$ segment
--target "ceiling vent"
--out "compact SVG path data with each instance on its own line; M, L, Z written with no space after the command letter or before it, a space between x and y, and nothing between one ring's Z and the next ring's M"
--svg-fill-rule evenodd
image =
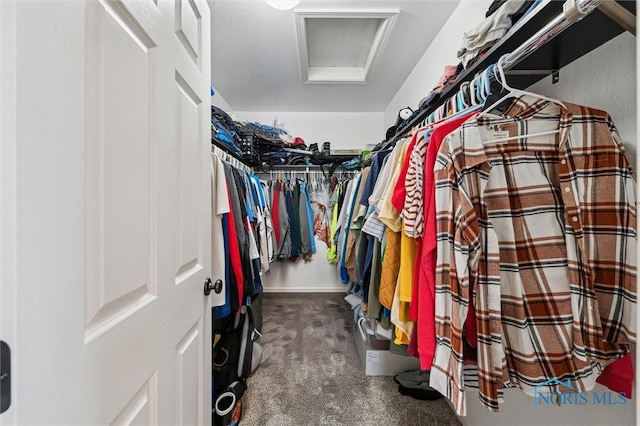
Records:
M397 15L399 10L369 11L365 10L351 11L344 10L334 11L316 11L308 10L296 12L299 59L302 81L309 84L362 83L366 82L381 53L386 40L390 33Z

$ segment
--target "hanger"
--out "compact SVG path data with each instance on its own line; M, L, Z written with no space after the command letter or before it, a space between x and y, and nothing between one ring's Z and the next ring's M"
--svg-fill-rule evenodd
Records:
M473 79L472 79L469 84L469 96L472 106L478 105L479 102L477 101L476 94L476 81L477 77Z
M463 82L460 87L461 101L465 108L471 107L471 98L469 89L470 85L469 81L465 82Z
M509 55L503 55L498 61L495 68L499 74L494 73L498 81L501 85L503 89L507 91L507 93L495 102L487 107L484 107L482 112L477 116L480 117L491 111L497 106L502 103L507 99L512 98L519 98L525 96L529 96L554 103L564 108L565 107L563 103L557 100L541 95L519 89L513 88L507 83L503 67L503 61Z
M506 78L502 64L503 59L508 55L504 55L499 60L496 67L498 72L496 77L504 89L508 92L496 102L484 109L477 117L480 117L492 110L496 106L503 102L507 99L513 97L518 98L524 96L529 96L554 103L564 108L564 104L560 101L538 94L510 87L506 82ZM501 138L484 141L482 143L490 143L501 142L515 139L530 138L538 136L557 134L560 133L560 129L555 129L557 130L541 132L510 137Z
M491 93L491 77L494 76L495 78L495 65L492 64L488 67L482 72L482 86L483 90L481 95L484 103L484 101Z
M212 154L217 156L221 160L232 166L249 174L254 174L253 169L227 152L220 148L212 144Z
M469 82L463 82L456 93L441 103L439 107L429 114L421 124L421 130L425 130L435 124L439 123L448 118L457 117L462 113L473 111L475 106L482 104L489 95L490 85L490 77L494 70L494 66L491 65ZM468 103L466 98L469 99Z
M490 64L490 66L477 75L470 83L470 98L472 106L483 104L489 94L490 84L490 77L494 70L494 66Z
M484 86L487 85L481 81L488 81L488 75L493 69L487 70L475 78L465 87L461 86L460 90L436 110L427 117L428 125L420 130L426 130L447 121L455 119L461 116L475 111L480 109L482 105L476 101L475 96L485 96ZM464 98L463 90L468 90L470 94L471 105L467 104ZM477 86L482 86L482 90L475 94ZM447 105L451 105L451 114L447 110Z
M462 111L469 107L469 105L467 105L465 101L463 92L463 88L461 87L456 96L456 101L458 111Z

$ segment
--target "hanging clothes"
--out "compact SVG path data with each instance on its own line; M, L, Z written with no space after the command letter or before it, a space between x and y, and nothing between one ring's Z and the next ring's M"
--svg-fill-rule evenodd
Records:
M419 325L417 343L421 369L427 370L431 368L436 346L435 323L435 286L437 235L436 226L435 187L433 170L438 152L445 137L457 129L465 122L475 117L476 113L471 113L446 122L438 126L430 133L428 146L423 166L415 166L415 173L420 173L422 168L423 179L420 186L420 179L416 178L416 184L413 191L424 194L420 203L419 197L409 197L407 205L415 207L418 216L422 213L423 231L423 238L418 240L418 248L416 256L417 272L414 287L418 290L411 307L414 311L413 315ZM475 332L469 333L469 327L465 327L465 339L470 342L470 336L475 336ZM476 348L476 342L474 338L471 345ZM473 303L468 308L473 311ZM418 202L423 207L417 206ZM475 321L465 321L470 323ZM405 208L409 208L406 204Z
M356 179L351 179L347 184L345 189L338 194L338 205L339 213L336 230L335 229L336 239L335 243L336 245L336 262L339 268L341 267L342 263L341 263L344 246L346 239L345 224L350 213L349 208L345 208L345 203L350 206L350 201L353 196L356 183ZM342 199L342 203L339 201Z
M227 267L228 251L225 233L225 224L223 221L224 216L229 213L230 209L227 188L227 183L224 170L224 165L218 156L212 154L211 169L211 188L212 192L211 201L211 209L212 213L211 230L212 249L211 264L212 278L216 279L223 278L222 296L225 301L224 305L214 308L214 318L219 319L231 314L231 291L227 290L229 286L229 279L226 275Z
M315 236L329 247L331 243L330 227L332 219L332 212L329 205L331 194L327 183L321 182L312 182L306 186L308 191L308 196L311 205L313 220L313 232Z
M572 387L579 392L592 389L602 369L627 353L636 339L636 195L633 174L614 124L606 112L566 103L562 106L547 101L526 96L516 100L503 116L488 114L464 125L443 142L434 170L438 236L436 279L436 351L429 384L450 398L458 415L467 414L462 368L463 351L461 334L472 290L475 294L478 337L478 375L481 401L489 410L498 411L499 384L509 381L532 395L538 385L552 378L562 381L571 380ZM560 391L554 383L544 385L552 392ZM559 135L532 135L559 130Z
M237 313L244 306L249 306L252 300L262 292L262 271L268 270L270 253L274 250L270 240L269 229L273 228L264 189L256 176L221 159L215 151L211 163L212 178L212 275L218 273L224 278L223 283L224 305L214 308L214 318L223 319Z
M359 174L352 181L353 185L352 185L350 197L343 207L345 211L345 216L344 221L340 228L340 236L339 249L340 271L342 282L345 284L349 284L351 277L347 263L347 254L349 245L350 225L353 218L354 209L360 185L360 181L361 175Z
M310 197L308 190L308 185L303 182L304 202L306 203L307 219L309 223L309 229L311 244L311 254L315 254L317 249L316 246L315 236L314 221L314 217Z
M271 221L269 210L265 199L262 185L258 177L254 175L250 175L251 184L253 185L253 192L257 198L256 202L257 208L257 218L256 229L257 241L259 246L260 270L264 272L269 271L270 267L269 262L271 258L271 251L269 245L270 241L269 232L273 227L269 225L270 219Z
M332 264L336 264L338 260L337 247L338 243L337 238L337 234L339 223L339 205L338 201L340 192L343 191L342 184L338 184L334 189L333 193L330 199L329 206L331 213L330 241L330 245L328 248L326 256L328 261Z
M243 227L237 223L242 220L240 209L239 196L233 174L232 167L226 163L223 164L227 182L227 194L231 211L227 215L226 221L227 225L228 248L231 270L229 274L237 299L232 301L232 313L237 313L243 304L244 296L244 269L242 266L243 258L242 251L242 245L240 242L240 234L243 234Z
M409 144L410 140L404 140L397 145L387 166L388 172L384 174L389 176L388 184L382 191L382 195L378 196L374 191L374 200L378 199L375 210L379 211L379 220L387 227L386 242L382 267L382 275L380 285L380 303L387 309L391 311L393 306L393 300L396 293L396 288L400 272L401 250L401 221L398 213L391 204L392 188L394 187L399 175L401 166Z
M245 186L245 173L235 168L231 168L234 181L237 200L232 197L232 201L239 205L237 212L238 214L235 221L241 257L241 265L243 269L243 294L245 298L253 294L255 286L252 262L252 258L255 258L255 241L252 242L252 236L249 224L248 219L252 213L250 205L250 200L247 194L247 189Z
M375 238L374 237L373 246L373 253L369 284L368 289L367 308L368 316L374 320L380 320L382 306L379 300L379 292L382 262L381 249L381 241Z
M279 186L279 181L277 181L272 184L271 188L272 192L272 219L274 227L273 231L274 241L274 246L278 250L275 250L279 252L281 242L280 231L280 203L279 199L280 195Z
M300 230L301 242L300 253L306 262L310 261L315 250L314 236L313 231L313 225L311 213L311 207L307 197L306 186L305 182L298 182L300 189L300 193L298 203L298 208L300 219Z
M259 206L259 198L249 175L244 172L244 182L249 203L247 204L251 209L251 214L248 213L246 221L247 232L249 239L249 254L253 289L251 294L254 296L258 295L262 290L261 271L260 252L258 246L259 236L257 230L260 222L264 220L261 209Z
M393 155L387 155L390 153L386 153L384 156L379 174L371 194L368 199L369 205L365 222L362 229L366 233L380 240L384 237L386 230L386 225L380 221L378 216L379 206L379 202L388 178L389 162L393 163ZM381 155L379 153L376 158Z
M396 327L396 344L408 345L413 329L413 323L406 313L410 300L415 252L413 243L402 230L403 225L400 213L392 204L396 183L403 178L403 174L406 169L405 165L415 145L416 138L415 136L408 142L403 143L395 164L393 174L382 200L382 205L380 209L380 219L394 234L393 238L387 237L387 245L391 240L394 244L398 244L398 236L399 234L398 271L395 277L395 286L390 282L384 282L385 286L394 287L393 297L391 304L391 321Z
M356 282L356 264L356 242L359 236L364 219L365 212L360 203L364 189L364 184L371 168L366 166L362 171L358 178L359 182L357 192L352 204L348 225L348 231L349 231L346 244L345 265L350 282Z
M276 259L279 260L291 258L291 247L292 243L291 236L291 229L285 192L284 183L280 181L277 181L274 191L277 192L273 199L278 201L278 213L279 223L273 225L279 227L279 242Z
M224 263L225 273L224 271L225 282L224 288L225 294L225 305L214 308L214 319L221 319L229 316L230 314L238 312L240 308L240 302L241 296L238 292L237 280L235 275L237 271L233 269L235 265L231 260L237 251L237 246L233 247L230 241L230 226L229 219L232 214L230 210L228 213L223 215L222 222L222 233L224 240L224 251L225 249ZM225 190L227 196L228 194Z
M366 253L361 274L362 278L363 302L368 305L370 284L372 275L371 274L373 266L378 261L374 259L374 252L375 236L365 231L366 220L373 213L373 209L370 209L369 199L374 189L384 160L391 150L387 150L377 153L372 160L369 174L366 181L360 204L365 211L364 220L362 227L363 234L362 238L365 239ZM377 293L373 295L377 299Z
M274 232L275 228L273 223L271 199L272 199L269 195L269 189L266 182L260 181L262 195L265 208L264 211L266 228L265 231L266 232L265 239L267 258L267 266L263 268L266 272L270 269L268 264L274 260L275 240Z
M299 225L299 220L296 216L297 209L294 209L294 192L288 182L285 186L285 193L286 207L289 223L291 246L290 254L289 256L290 260L295 262L299 255L300 238Z

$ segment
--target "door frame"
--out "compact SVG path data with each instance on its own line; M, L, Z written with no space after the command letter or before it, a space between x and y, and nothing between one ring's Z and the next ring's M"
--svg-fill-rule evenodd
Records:
M18 357L17 336L17 270L16 266L17 242L17 193L16 189L17 181L17 146L16 125L17 121L16 100L16 84L17 80L16 65L17 61L16 0L2 0L0 4L0 48L3 58L0 62L0 221L0 338L10 346L12 356L11 375L15 374ZM15 414L17 402L14 397L8 410L0 415L0 425L16 424ZM15 396L16 380L11 381L11 393Z

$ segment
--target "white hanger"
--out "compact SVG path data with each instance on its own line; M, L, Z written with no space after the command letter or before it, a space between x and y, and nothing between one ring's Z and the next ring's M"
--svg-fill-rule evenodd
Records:
M480 77L482 84L480 85L482 102L484 102L490 94L490 83L491 75L495 73L495 65L491 65L484 70L481 74Z
M507 84L502 62L506 55L505 55L499 59L496 67L499 73L500 74L495 76L499 79L499 83L509 92L495 103L481 112L476 118L480 117L489 111L509 97L516 97L529 96L534 97L554 103L564 107L563 103L557 100L533 93L513 88ZM494 143L517 139L530 138L561 133L559 129L554 130L516 136L499 138L486 141L482 143Z
M518 98L524 96L529 96L548 101L557 104L564 108L564 104L558 100L534 93L510 87L507 82L503 67L503 61L507 55L503 55L497 62L496 67L498 74L493 73L497 76L498 81L507 92L505 95L496 102L488 107L484 108L477 118L481 117L489 112L505 100L509 98Z

